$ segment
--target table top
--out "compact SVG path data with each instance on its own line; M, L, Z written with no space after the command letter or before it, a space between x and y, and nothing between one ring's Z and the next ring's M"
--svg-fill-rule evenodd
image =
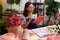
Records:
M29 36L28 40L38 40L42 39L43 40L47 40L47 37L43 37L41 38L33 32L31 31L33 30L29 30L30 32L30 38ZM47 28L49 27L41 27L44 29L48 31L48 32L52 32ZM39 29L38 27L37 29Z
M30 36L28 40L47 40L47 36L41 38L33 32L30 30ZM51 27L56 26L54 25L50 26L48 26L40 28L35 28L38 29L43 29L49 32L53 33L51 29ZM34 29L33 28L33 30L34 30Z
M31 30L25 29L24 37L22 37L28 40L47 40L47 36L41 38L33 32L31 31L34 30L35 30L35 29L31 29ZM47 26L45 27L39 28L35 28L38 29L43 29L47 31L52 33L51 29L49 28L53 26ZM1 40L1 35L0 38Z

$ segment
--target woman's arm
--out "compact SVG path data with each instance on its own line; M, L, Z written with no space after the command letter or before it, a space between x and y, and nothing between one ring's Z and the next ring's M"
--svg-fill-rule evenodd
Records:
M32 14L30 14L25 18L27 19L25 25L24 23L23 28L27 28L27 27L31 21L32 19Z
M26 21L26 24L21 25L24 27L22 28L27 28L27 27L31 21L32 19L31 18Z

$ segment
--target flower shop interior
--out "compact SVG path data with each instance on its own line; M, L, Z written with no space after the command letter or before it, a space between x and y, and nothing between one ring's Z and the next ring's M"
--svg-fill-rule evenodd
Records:
M59 36L60 32L60 0L0 0L0 40L54 40L52 39L56 40L60 40L60 34Z

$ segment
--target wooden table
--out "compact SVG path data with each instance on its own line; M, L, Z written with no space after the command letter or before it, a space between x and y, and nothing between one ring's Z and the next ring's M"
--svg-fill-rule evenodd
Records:
M41 38L33 32L32 31L32 30L25 29L25 35L24 33L25 37L22 37L26 40L47 40L47 36ZM53 26L48 26L46 27L41 27L45 30L47 30L47 31L52 33L52 31L48 28ZM40 28L35 28L38 29ZM1 37L0 39L1 40Z
M33 30L29 30L30 33L28 34L30 35L28 39L25 40L47 40L47 37L40 38L40 37L33 32L31 31ZM48 32L52 32L47 28L49 27L41 27L44 29L48 31ZM37 29L38 29L38 28L37 27Z

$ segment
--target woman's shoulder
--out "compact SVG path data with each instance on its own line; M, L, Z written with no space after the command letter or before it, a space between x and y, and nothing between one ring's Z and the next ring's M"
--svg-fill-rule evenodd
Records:
M4 40L9 39L7 40L11 40L15 39L15 34L11 33L7 33L2 35L1 34L0 39Z

